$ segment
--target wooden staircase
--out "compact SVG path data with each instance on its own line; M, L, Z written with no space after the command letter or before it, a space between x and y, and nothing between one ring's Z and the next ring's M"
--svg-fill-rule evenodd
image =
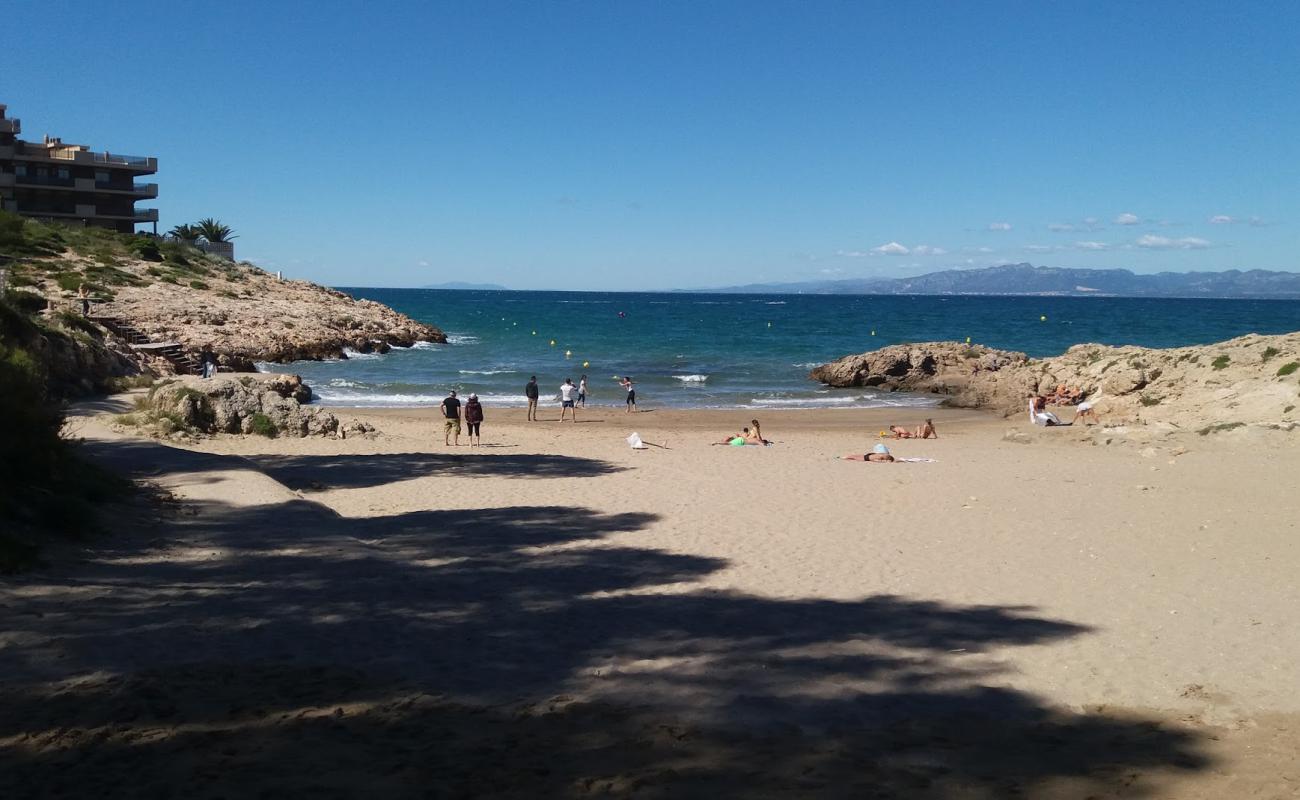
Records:
M177 342L154 342L144 333L120 318L101 312L97 312L87 318L112 332L124 340L135 350L153 356L161 357L168 361L179 374L201 374L201 368L198 362L186 352L183 345Z

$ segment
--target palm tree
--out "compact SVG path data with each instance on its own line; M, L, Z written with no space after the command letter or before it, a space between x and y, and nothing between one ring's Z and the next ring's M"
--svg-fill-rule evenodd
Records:
M173 227L169 232L170 236L178 240L191 244L198 240L203 234L203 232L198 226L189 224L182 224Z
M229 226L221 223L213 218L204 218L197 223L197 228L201 233L204 239L211 243L218 243L229 242L237 237Z

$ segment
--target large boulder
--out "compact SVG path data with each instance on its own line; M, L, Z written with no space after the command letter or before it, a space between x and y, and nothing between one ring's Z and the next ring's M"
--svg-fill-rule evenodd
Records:
M343 437L347 435L372 435L375 429L356 420L341 426L337 417L326 409L307 405L311 397L311 389L296 375L254 373L237 375L222 375L209 379L187 376L159 384L150 393L148 406L173 425L195 433L272 433L299 437L312 436Z

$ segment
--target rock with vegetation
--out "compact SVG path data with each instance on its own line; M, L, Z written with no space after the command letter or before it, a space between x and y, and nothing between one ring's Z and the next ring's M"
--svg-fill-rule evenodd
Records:
M887 391L909 391L944 395L944 405L989 409L1008 415L1025 413L1028 394L1054 395L1059 387L1092 403L1102 421L1109 425L1145 425L1206 435L1252 427L1292 430L1300 427L1300 375L1300 333L1270 336L1250 335L1215 344L1169 349L1081 344L1056 357L1030 360L1022 354L945 342L892 346L842 359L813 369L809 377L836 387L872 386Z
M320 436L343 438L374 434L373 426L354 420L343 423L329 410L305 404L311 399L311 389L296 375L255 373L238 375L225 374L209 379L187 376L160 382L146 395L138 397L136 411L119 418L121 424L145 428L163 436L230 434L303 437Z
M94 228L77 229L25 220L0 212L0 260L8 261L10 286L22 287L68 309L74 307L77 290L84 284L96 302L93 314L118 318L156 342L179 342L193 356L209 345L223 366L236 371L252 371L255 363L346 357L346 352L385 352L392 347L408 347L420 342L446 342L446 337L439 329L416 321L376 302L355 299L341 292L304 281L282 280L251 264L226 260L203 252L184 242L121 234Z

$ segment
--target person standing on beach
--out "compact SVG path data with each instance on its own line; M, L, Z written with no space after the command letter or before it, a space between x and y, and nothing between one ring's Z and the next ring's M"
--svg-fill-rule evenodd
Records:
M626 389L627 393L626 406L626 413L634 413L637 411L636 404L636 395L634 383L630 376L624 376L620 382L621 386Z
M451 438L454 432L455 446L459 446L459 436L461 432L461 404L456 393L453 389L442 403L441 407L445 420L444 435L445 445L452 446Z
M585 401L588 393L587 376L582 374L578 387L578 404L585 409Z
M560 423L564 421L566 408L571 412L572 422L576 423L575 394L579 389L574 385L571 378L566 378L564 383L560 387L561 402L562 406Z
M528 403L528 421L537 421L537 407L539 395L539 390L535 374L526 385L525 389L525 393Z
M465 405L464 412L464 418L467 425L467 432L471 447L481 445L480 426L484 418L483 409L476 394L471 393Z

